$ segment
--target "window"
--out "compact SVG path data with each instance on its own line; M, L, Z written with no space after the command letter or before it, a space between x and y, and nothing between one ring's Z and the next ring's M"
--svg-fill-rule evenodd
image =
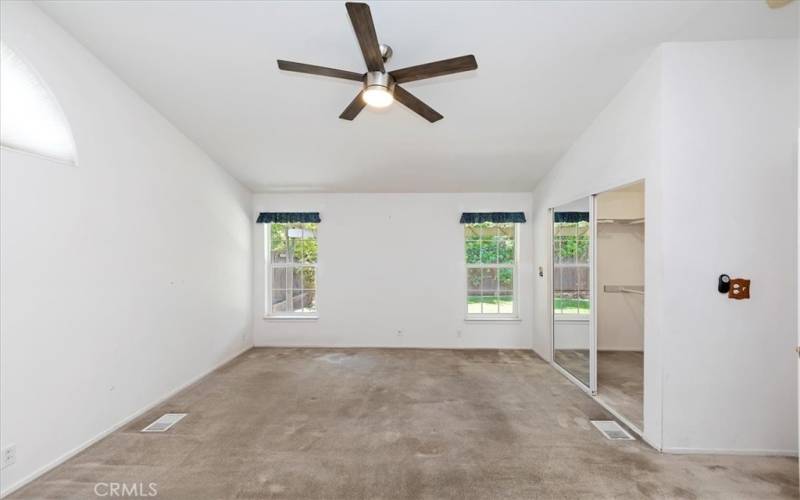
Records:
M72 135L66 119L56 99L38 75L4 43L0 40L0 144L10 148L40 155L48 158L71 163L75 163L75 150Z
M588 318L590 311L590 293L589 289L590 279L589 252L589 222L581 220L573 222L555 222L553 237L553 252L554 274L553 278L554 292L554 315L584 315Z
M267 248L266 256L268 260L267 272L268 278L267 294L268 306L267 314L271 316L316 316L317 310L316 298L317 282L317 223L270 223L265 225Z
M475 317L492 317L515 316L517 312L516 287L516 223L481 222L464 224L467 279L467 315Z

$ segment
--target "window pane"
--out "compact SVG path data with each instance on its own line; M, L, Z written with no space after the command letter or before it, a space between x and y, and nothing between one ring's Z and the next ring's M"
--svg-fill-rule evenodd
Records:
M273 263L285 263L287 260L287 247L286 224L275 223L271 224L271 259Z
M589 314L590 311L588 298L584 299L573 293L563 293L554 298L554 311L559 314Z
M290 286L288 288L295 290L301 290L303 287L303 267L296 267L292 269Z
M513 292L513 269L509 268L501 268L498 271L499 291L503 292Z
M501 238L498 242L498 262L504 264L512 264L514 261L514 240L507 238Z
M553 273L553 286L554 292L559 292L562 288L562 268L559 266L554 266Z
M468 314L478 314L482 313L481 306L482 299L479 293L469 293L467 299L468 306L467 309Z
M581 266L574 268L575 276L575 285L574 290L579 291L588 291L590 283L590 270L588 266Z
M501 292L498 299L499 313L504 314L511 314L514 312L513 301L513 295L506 293Z
M480 229L479 225L475 224L465 224L464 227L465 235L465 240L469 241L470 240L478 240L480 237Z
M301 280L303 289L316 289L316 268L307 266L302 268L301 269Z
M317 256L318 250L317 240L312 238L303 240L303 257L302 261L305 263L309 263L313 264L317 263Z
M290 252L289 251L290 262L301 263L303 259L303 242L301 238L289 238L289 246ZM293 230L290 228L290 235Z
M304 239L316 239L317 225L316 223L305 223L303 226L304 232L304 236L303 234Z
M497 224L498 234L502 237L507 239L509 238L513 240L515 233L514 229L515 227L513 223L504 223L502 224Z
M486 264L493 264L497 263L497 242L494 237L483 237L481 240L481 263Z
M586 264L588 264L589 254L589 239L587 235L584 235L576 238L576 262Z
M287 224L287 244L288 258L289 262L302 262L302 231L301 224L296 223Z
M480 263L480 240L467 240L466 243L466 260L467 264L475 264Z
M315 290L305 290L303 296L303 312L316 312L316 294Z
M554 297L553 304L554 313L559 314L563 314L562 308L563 302L560 293L554 293Z
M481 289L482 279L482 269L478 268L467 268L467 287L468 291L476 291Z
M287 288L287 281L288 269L284 267L273 267L272 274L272 278L271 287L274 289L283 289Z
M482 300L483 304L483 314L498 314L498 299L497 295L493 294L489 295L484 293Z
M561 238L556 236L553 240L553 264L561 264Z
M292 290L291 293L291 312L302 312L302 308L303 306L302 302L303 298L303 290Z
M574 263L576 251L576 238L573 236L563 236L560 238L561 242L559 250L559 263Z
M493 292L497 290L498 286L498 273L496 268L484 268L482 274L482 278L481 289L484 291L488 291Z
M287 311L287 299L286 290L273 290L272 295L272 313L281 313Z
M481 234L482 238L494 238L501 235L500 231L499 224L491 223L484 223Z

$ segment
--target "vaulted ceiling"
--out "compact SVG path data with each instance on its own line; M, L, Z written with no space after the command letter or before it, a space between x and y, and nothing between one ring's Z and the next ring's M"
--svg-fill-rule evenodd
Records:
M65 28L213 158L254 191L429 192L474 191L528 191L579 136L658 44L662 42L797 37L797 6L772 11L761 1L714 1L370 2L379 40L392 46L395 54L386 66L388 70L466 54L476 54L478 71L406 84L406 88L446 117L432 125L398 104L383 110L365 109L353 123L337 118L358 91L358 82L280 72L275 65L278 58L364 72L364 63L343 2L231 2L212 1L110 2L57 0L37 2L42 9Z

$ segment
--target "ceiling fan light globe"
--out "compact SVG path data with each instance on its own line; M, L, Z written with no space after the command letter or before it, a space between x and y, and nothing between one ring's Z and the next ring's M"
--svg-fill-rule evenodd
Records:
M394 100L392 93L385 87L375 85L377 86L371 86L364 90L362 97L365 103L371 107L382 108L391 105Z

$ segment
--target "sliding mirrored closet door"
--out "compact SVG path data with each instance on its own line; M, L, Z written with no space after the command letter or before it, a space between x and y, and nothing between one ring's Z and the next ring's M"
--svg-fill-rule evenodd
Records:
M593 236L592 213L593 197L587 197L552 209L552 304L553 358L555 363L591 392L596 392L596 358L592 301L593 273Z

